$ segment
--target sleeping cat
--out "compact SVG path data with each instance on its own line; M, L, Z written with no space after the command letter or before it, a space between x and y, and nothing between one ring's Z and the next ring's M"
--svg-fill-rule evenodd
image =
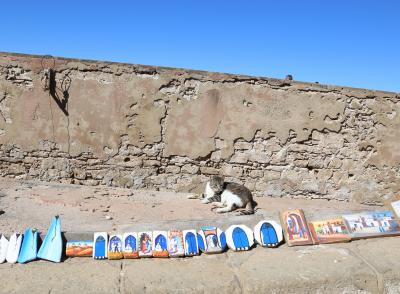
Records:
M206 184L204 196L202 203L212 203L213 207L217 213L223 213L232 211L239 208L246 208L240 214L254 214L254 209L257 204L253 199L252 195L249 189L242 185L235 183L229 182L225 182L223 177L219 176L213 176L207 184Z

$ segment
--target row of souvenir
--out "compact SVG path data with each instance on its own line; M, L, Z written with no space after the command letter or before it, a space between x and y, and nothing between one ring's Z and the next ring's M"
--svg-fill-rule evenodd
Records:
M283 212L280 216L283 229L277 222L270 220L265 220L258 223L253 230L244 225L232 225L225 232L215 227L203 227L200 231L190 230L180 230L133 232L109 235L105 232L94 233L94 240L69 241L66 245L66 256L73 257L93 256L94 259L111 259L153 257L173 257L198 255L202 252L206 254L223 252L228 247L235 251L249 250L253 246L255 241L260 245L266 247L277 247L283 240L283 231L288 246L323 244L349 241L353 239L386 236L400 235L400 223L392 211L370 211L345 215L341 217L325 220L307 222L304 213L300 208ZM59 217L54 217L38 251L38 232L28 228L23 235L13 234L8 241L3 234L0 239L0 263L6 261L10 263L25 263L37 259L43 259L60 263L63 246L61 232L61 223ZM400 213L400 200L392 203L393 210Z
M202 227L200 231L192 230L181 230L159 231L131 232L120 235L109 235L105 232L94 233L94 241L76 241L67 243L66 256L92 256L96 259L120 259L124 258L131 259L145 257L178 257L199 255L200 252L208 254L223 252L228 247L235 251L244 251L248 250L253 246L255 241L262 246L267 247L277 247L283 240L282 227L274 221L261 221L254 227L254 231L244 225L232 225L225 232L216 227Z

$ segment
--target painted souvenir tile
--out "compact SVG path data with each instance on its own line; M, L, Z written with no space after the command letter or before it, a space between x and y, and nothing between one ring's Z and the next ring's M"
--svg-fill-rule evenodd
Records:
M289 246L312 245L313 241L307 225L307 223L303 211L300 209L296 209L294 210L286 211L281 214L282 222L285 232L288 245Z
M121 259L123 258L122 247L122 236L120 235L110 235L109 241L108 244L108 259L111 260Z
M153 248L152 246L153 253L153 257L167 257L169 256L168 249L168 241L167 232L165 231L153 231Z
M199 250L197 240L197 234L195 230L183 230L184 246L185 252L185 256L190 256L199 255Z
M399 223L396 219L394 215L391 211L373 211L367 212L344 215L343 217L352 239L374 237L381 236L400 235L400 230Z
M19 255L22 241L23 236L20 234L18 234L14 233L10 238L7 251L6 259L8 263L16 263Z
M246 251L250 249L254 244L254 239L253 232L251 229L244 225L232 225L226 230L225 231L226 238L226 242L229 248L235 251Z
M343 242L347 242L351 240L350 236L344 221L342 218L338 218L334 219L331 219L323 221L314 221L309 223L310 231L315 244L323 244Z
M177 257L184 256L185 254L184 245L183 232L180 230L172 230L168 231L168 249L170 257Z
M226 248L226 238L225 233L218 228L211 226L209 227L203 227L198 233L198 245L200 250L204 253L208 254L215 253L219 253L223 252Z
M139 257L138 246L138 242L137 233L135 232L131 232L129 233L124 233L123 238L123 255L125 259L134 259Z
M398 218L400 218L400 200L398 200L393 202L392 201L391 206Z
M66 255L69 257L92 257L93 255L93 241L81 240L77 240L75 241L68 241L66 245Z
M148 232L140 232L138 233L139 245L139 257L151 257L152 255L152 232L150 231L146 231Z
M281 242L282 244L283 238L283 233L281 225L276 222L272 220L263 220L258 223L254 228L254 237L257 243L264 247L268 247L272 248L274 247L278 247Z
M108 245L108 234L105 232L98 232L94 233L94 243L93 258L96 259L107 259L108 253L108 249L107 251Z
M7 238L6 238L3 234L0 239L0 264L5 262L8 249L9 242Z

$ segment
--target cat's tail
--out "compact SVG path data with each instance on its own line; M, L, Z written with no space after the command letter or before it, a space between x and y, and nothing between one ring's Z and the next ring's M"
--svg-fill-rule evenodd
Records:
M242 215L251 215L255 213L255 212L254 208L259 204L256 201L252 200L248 202L244 210L240 211L239 214Z

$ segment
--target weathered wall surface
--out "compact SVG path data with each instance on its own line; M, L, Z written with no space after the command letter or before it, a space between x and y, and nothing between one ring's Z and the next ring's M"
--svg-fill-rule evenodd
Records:
M305 197L348 200L366 203L379 203L400 189L400 94L243 76L115 63L86 61L57 58L53 64L51 59L34 56L0 53L0 172L2 176L96 185L100 184L138 188L194 190L212 174L222 174L231 180L243 183L259 196L286 197ZM54 91L44 90L44 70L48 67L55 67Z

